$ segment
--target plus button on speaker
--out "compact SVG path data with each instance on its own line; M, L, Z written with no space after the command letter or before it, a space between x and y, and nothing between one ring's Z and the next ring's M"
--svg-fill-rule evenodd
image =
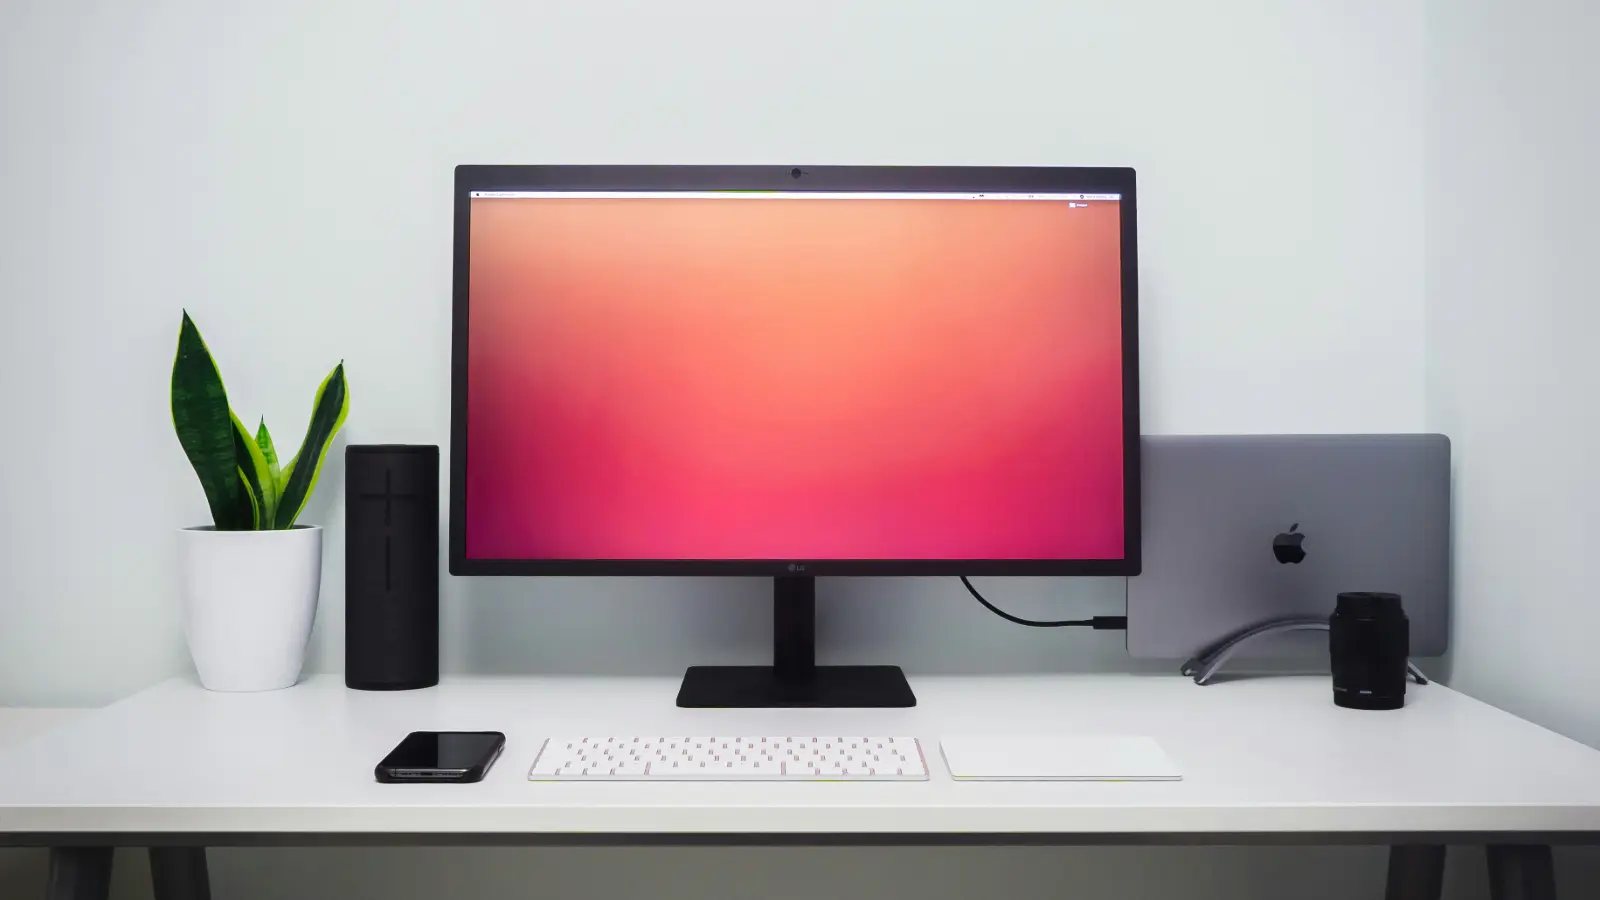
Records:
M349 688L368 690L404 690L434 686L439 681L439 448L431 445L353 445L346 448L345 595L345 681Z

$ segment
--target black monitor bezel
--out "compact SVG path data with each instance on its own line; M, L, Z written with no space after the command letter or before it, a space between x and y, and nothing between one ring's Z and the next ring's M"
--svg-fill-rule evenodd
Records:
M912 167L890 166L646 166L460 165L455 169L449 540L449 570L452 575L487 576L581 575L596 576L940 576L963 575L1028 576L1126 576L1139 574L1141 562L1137 245L1135 171L1120 167ZM464 528L470 220L471 192L514 190L654 191L745 190L901 192L911 191L1120 193L1121 197L1123 452L1125 463L1125 556L1120 559L1044 560L593 560L474 559L466 557Z

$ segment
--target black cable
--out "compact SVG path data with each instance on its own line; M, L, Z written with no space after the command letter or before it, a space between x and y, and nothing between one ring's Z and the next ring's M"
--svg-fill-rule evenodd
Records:
M1087 619L1050 621L1029 620L1008 613L995 606L982 596L970 582L966 576L959 576L961 583L981 605L996 615L1013 623L1030 627L1088 627L1098 630L1127 630L1127 616L1097 616Z

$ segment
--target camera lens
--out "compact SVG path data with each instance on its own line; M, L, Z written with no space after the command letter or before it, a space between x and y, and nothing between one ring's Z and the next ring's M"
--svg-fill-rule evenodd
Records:
M798 168L791 169L791 177L795 179L799 179L803 174L802 170Z

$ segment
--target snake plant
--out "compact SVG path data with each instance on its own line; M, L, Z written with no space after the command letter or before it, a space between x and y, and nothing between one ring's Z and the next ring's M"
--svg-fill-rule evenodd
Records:
M185 310L182 320L171 382L171 410L177 436L203 488L217 530L275 530L291 528L313 492L332 440L345 421L350 406L342 361L336 366L317 389L306 435L296 455L281 465L263 418L253 436L231 409L220 373L197 328Z

